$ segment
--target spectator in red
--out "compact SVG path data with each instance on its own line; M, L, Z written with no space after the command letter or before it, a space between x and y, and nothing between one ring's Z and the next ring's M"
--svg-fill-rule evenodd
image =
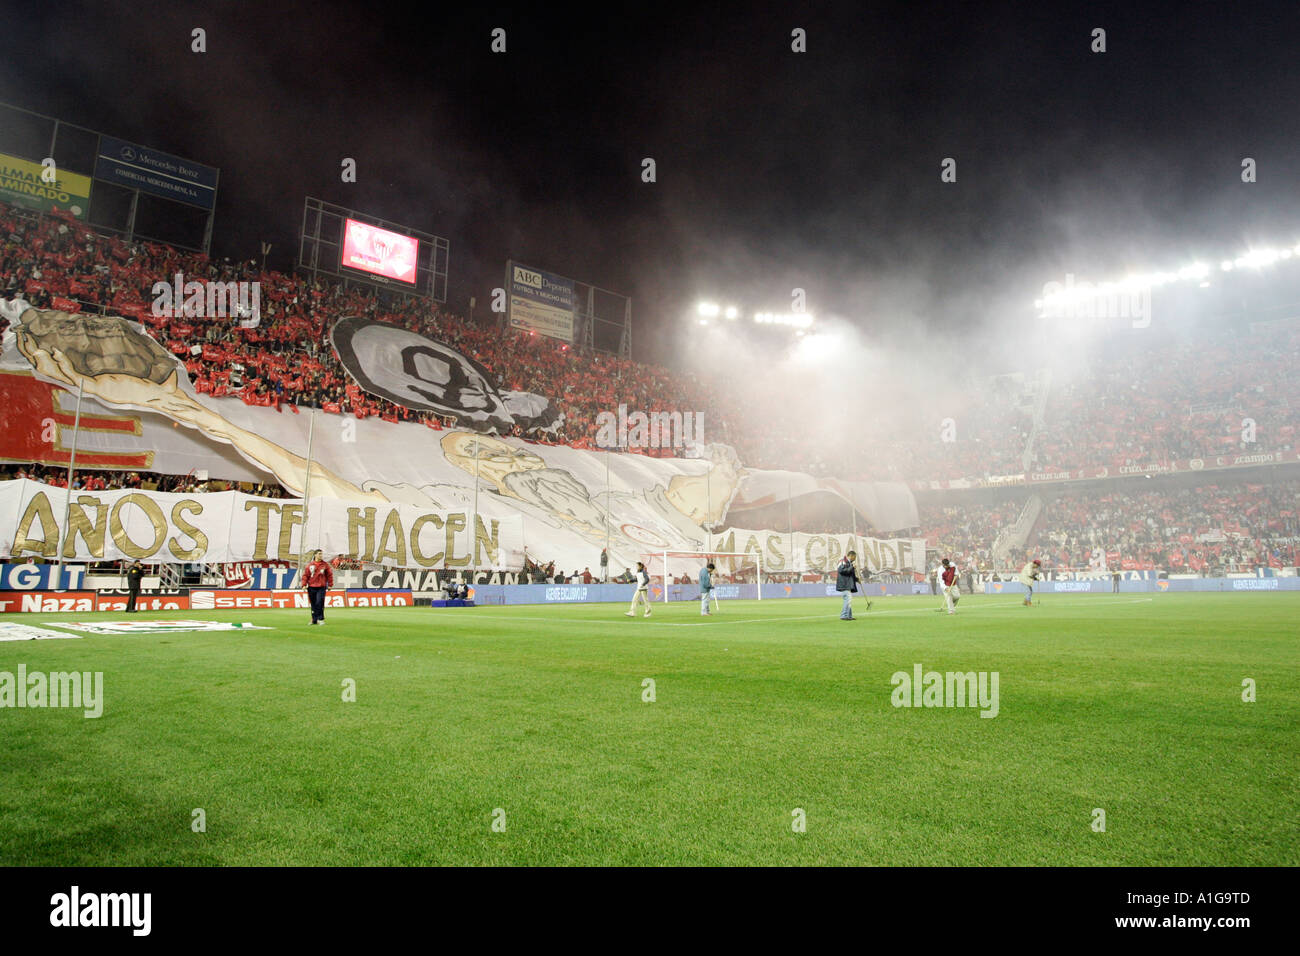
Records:
M323 624L326 591L334 582L333 570L329 563L324 561L320 549L313 552L313 559L305 568L303 574L303 584L308 593L311 610L311 625Z

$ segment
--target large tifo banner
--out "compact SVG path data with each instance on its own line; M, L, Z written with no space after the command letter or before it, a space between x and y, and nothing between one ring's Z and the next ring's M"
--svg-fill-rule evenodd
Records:
M85 219L88 214L92 181L90 177L56 168L52 172L40 164L0 152L0 198L15 205L41 212L48 212L56 208L67 210L78 219Z
M316 497L305 503L255 497L236 492L185 494L133 491L73 492L25 479L0 482L0 526L7 533L0 545L0 558L39 555L55 561L61 548L67 561L141 560L145 562L204 563L280 560L296 562L305 548L396 567L429 568L514 568L522 563L522 518L486 518L461 511L434 511L403 504L370 505Z
M510 327L531 331L572 342L574 337L574 324L576 301L573 281L544 271L530 268L511 262L509 266L508 313Z
M197 392L177 356L164 348L140 324L116 317L36 309L19 300L0 301L0 312L10 323L0 355L0 405L6 409L6 427L0 431L0 459L67 467L79 389L83 390L76 453L78 467L183 475L204 472L212 480L279 483L295 496L313 498L308 518L339 516L317 539L309 525L307 546L387 564L399 563L390 546L352 549L349 530L373 508L376 533L390 538L386 517L396 505L411 567L411 528L422 514L479 516L488 528L497 521L504 535L511 520L522 520L522 552L542 566L554 561L557 573L598 572L601 550L608 549L611 574L634 566L649 551L700 551L729 529L797 525L873 529L878 535L919 525L914 496L902 483L844 482L797 473L745 468L731 448L720 443L699 445L700 457L680 460L531 443L467 428L434 429L421 424L276 408ZM495 417L525 415L503 400L472 364L447 344L402 338L389 326L371 329L345 319L351 339L360 338L352 355L365 355L373 376L399 402L468 410L464 417L479 429L490 423L474 416L488 408ZM227 543L209 534L209 543L199 550L177 519L199 520L189 509L158 499L146 520L167 524L163 542L150 555L151 560L259 560L260 550L236 535ZM12 547L32 499L0 515L0 541ZM243 501L224 507L239 521L260 521L258 507ZM279 542L279 502L266 506L266 533ZM216 542L230 557L185 558L176 555L196 550L206 552ZM47 499L53 520L63 521L62 491ZM141 525L131 546L152 545L158 535ZM523 564L503 538L503 561L513 571ZM118 520L148 507L139 502L122 507ZM23 532L23 538L53 542L48 532ZM341 511L315 505L316 498L344 503ZM111 503L105 548L113 540ZM431 557L430 543L420 538L422 554ZM786 543L787 563L800 563ZM281 549L294 550L293 530ZM188 355L188 343L168 344Z

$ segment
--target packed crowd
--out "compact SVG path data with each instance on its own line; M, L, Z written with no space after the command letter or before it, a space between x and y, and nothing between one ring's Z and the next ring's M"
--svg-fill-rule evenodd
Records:
M149 242L126 243L116 237L104 238L68 216L52 214L37 217L0 203L0 291L8 298L19 296L36 307L76 311L100 309L140 321L161 344L182 359L197 392L296 412L301 405L333 413L421 423L438 430L456 424L449 418L405 408L363 392L347 375L329 343L330 328L344 316L360 316L401 326L446 343L483 364L499 389L537 393L559 404L565 418L556 429L543 426L526 435L517 425L514 434L540 441L594 448L598 430L596 415L621 403L648 411L702 408L708 399L697 381L657 367L581 350L547 337L500 329L495 316L484 322L472 322L421 298L384 303L370 291L259 269L255 262L221 260ZM248 317L155 316L153 286L180 273L190 282L259 282L260 319L254 328Z
M1207 459L1230 454L1264 454L1294 450L1300 413L1291 404L1296 370L1300 368L1300 324L1285 322L1200 332L1183 339L1161 339L1115 342L1101 353L1083 379L1054 387L1043 427L1033 443L1034 467L1054 470L1104 466L1115 468L1174 460Z
M1213 574L1222 570L1260 566L1296 566L1300 534L1300 481L1292 480L1270 485L1236 482L1177 489L1066 493L1047 502L1027 545L1054 566L1086 567L1097 562L1104 551L1107 564Z
M219 480L197 480L191 475L173 475L149 472L110 470L90 470L78 468L73 473L72 489L90 491L142 490L189 494L233 490L259 497L274 498L292 497L278 483L234 482ZM59 488L68 488L67 468L28 463L0 465L0 480L28 479Z
M444 429L457 423L446 417L400 407L363 391L345 372L328 340L335 321L353 315L393 323L446 343L483 364L499 389L536 393L552 400L563 419L511 432L533 440L589 448L597 447L598 415L623 405L645 411L706 410L706 439L731 444L750 467L788 469L851 480L987 479L1037 469L1071 469L1295 449L1297 417L1290 402L1290 378L1300 363L1300 325L1202 332L1180 340L1151 335L1139 351L1129 343L1100 355L1084 376L1052 386L1044 420L1035 432L1033 387L1008 376L966 378L919 397L899 392L882 413L878 405L867 406L850 442L832 417L808 414L808 402L792 401L788 391L750 387L593 353L541 336L501 328L495 316L474 322L423 299L382 300L374 292L261 269L251 261L218 261L163 245L102 237L69 216L56 213L38 216L0 203L0 294L67 311L98 309L136 319L184 363L197 391L297 413L299 406ZM188 316L173 319L152 314L153 285L179 273L188 280L260 283L261 311L257 326L231 318Z
M923 505L920 509L921 527L916 531L933 551L953 557L959 566L993 571L997 563L1013 568L1036 557L1049 569L1149 569L1208 575L1263 566L1290 567L1300 565L1300 480L1293 479L1271 484L1223 482L1192 487L1152 487L1150 482L1123 490L1064 491L1056 495L1043 495L1043 507L1024 547L1014 548L1004 561L994 562L991 549L999 531L1017 520L1025 501L1013 498L993 502Z
M984 570L991 569L994 564L992 550L999 533L1016 522L1024 506L1024 500L1008 497L997 501L984 503L941 504L933 502L919 505L918 514L921 524L914 534L927 540L927 548L951 558L962 568L970 567Z

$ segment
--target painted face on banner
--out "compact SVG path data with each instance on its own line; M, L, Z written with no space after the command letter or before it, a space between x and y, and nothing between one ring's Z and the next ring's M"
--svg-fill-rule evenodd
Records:
M365 391L407 408L476 421L498 420L511 421L511 416L487 372L480 364L449 346L401 327L349 316L335 324L331 333L334 349L346 369Z

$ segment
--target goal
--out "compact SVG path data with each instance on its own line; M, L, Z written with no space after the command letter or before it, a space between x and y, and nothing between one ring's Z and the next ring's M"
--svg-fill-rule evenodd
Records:
M714 579L715 595L721 598L761 598L761 557L755 553L690 551L657 551L643 553L640 557L650 577L651 593L666 603L675 600L697 600L699 596L698 579L700 570L710 561L715 564Z

